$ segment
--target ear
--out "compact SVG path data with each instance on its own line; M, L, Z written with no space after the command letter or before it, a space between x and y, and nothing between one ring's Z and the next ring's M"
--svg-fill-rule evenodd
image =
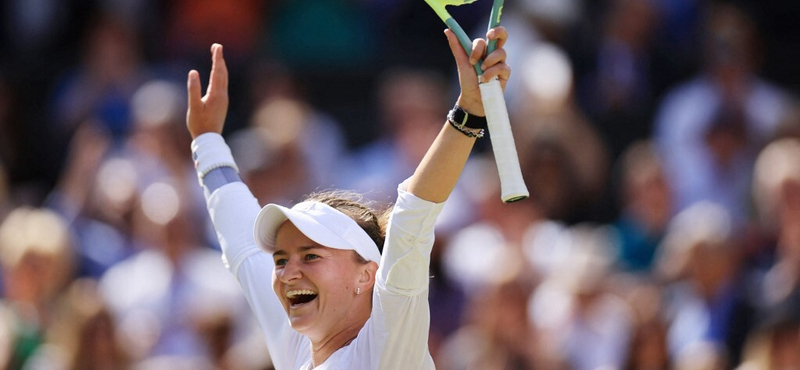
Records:
M368 291L374 286L378 267L377 263L371 261L366 264L362 264L359 274L357 283L357 287L361 288L362 292Z

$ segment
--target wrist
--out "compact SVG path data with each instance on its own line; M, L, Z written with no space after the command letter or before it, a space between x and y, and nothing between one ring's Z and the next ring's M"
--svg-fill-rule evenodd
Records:
M219 131L214 130L204 129L195 130L189 129L190 136L192 137L192 140L196 140L199 137L206 134L214 134L221 135L221 130Z
M198 178L202 182L203 177L215 168L226 167L230 167L238 172L238 168L235 163L233 157L229 148L220 134L213 132L207 132L197 136L192 142L191 146L192 154Z
M464 111L473 116L483 117L485 116L485 112L483 108L483 104L481 100L466 99L461 96L460 95L455 105L463 109Z

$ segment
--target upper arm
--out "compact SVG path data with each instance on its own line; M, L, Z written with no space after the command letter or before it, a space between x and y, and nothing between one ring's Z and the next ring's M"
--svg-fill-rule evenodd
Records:
M378 273L377 284L394 293L405 295L415 295L427 288L429 272L430 254L434 241L434 225L445 203L433 203L420 198L409 192L398 188L398 200L393 209L387 232L385 245Z

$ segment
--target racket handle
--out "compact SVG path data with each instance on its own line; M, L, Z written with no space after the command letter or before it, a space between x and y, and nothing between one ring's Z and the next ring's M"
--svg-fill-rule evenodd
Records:
M523 180L517 153L502 89L498 79L494 78L488 82L479 84L490 136L501 184L501 198L503 202L508 203L528 198L529 193Z

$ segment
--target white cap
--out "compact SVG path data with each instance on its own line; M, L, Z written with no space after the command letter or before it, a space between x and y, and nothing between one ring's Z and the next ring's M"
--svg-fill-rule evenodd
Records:
M380 262L380 253L376 244L360 226L350 217L324 203L309 201L296 204L291 209L275 204L269 204L262 208L256 219L254 229L254 235L257 245L262 249L271 253L274 249L277 231L284 221L289 220L301 232L311 240L325 247L344 250L354 250L363 258L369 261Z

